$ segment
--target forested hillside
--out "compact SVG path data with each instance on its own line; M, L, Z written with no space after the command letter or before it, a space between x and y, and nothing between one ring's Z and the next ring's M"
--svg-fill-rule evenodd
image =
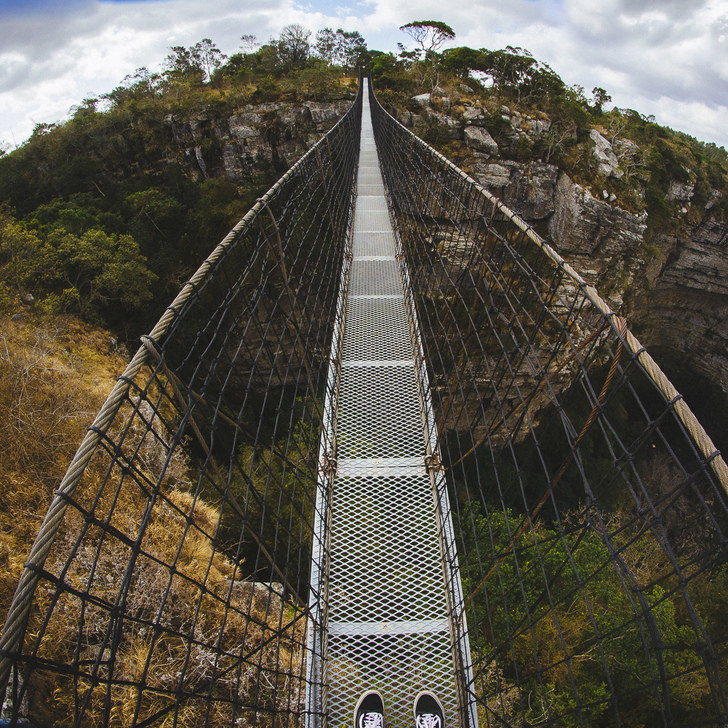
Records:
M2 238L0 245L0 287L4 311L11 310L13 294L32 295L36 308L49 312L68 312L105 325L131 340L150 327L167 301L228 229L342 112L341 101L351 99L357 83L348 76L350 69L311 56L303 30L295 28L253 53L240 53L226 59L209 39L188 48L173 48L163 72L155 75L143 69L101 98L83 100L65 125L38 125L28 143L0 160L0 187Z
M679 259L684 239L701 230L723 239L714 226L724 222L728 208L726 151L662 127L632 109L607 109L610 99L606 90L566 86L557 73L522 49L439 48L455 36L445 24L429 21L402 26L415 39L416 49L395 54L368 50L360 34L324 29L314 37L300 26L288 26L278 38L256 49L253 37L242 37L247 48L227 59L208 38L189 48L173 47L160 74L141 69L106 95L81 101L66 124L39 124L26 144L0 159L0 308L11 312L14 296L32 297L36 311L73 313L112 328L125 339L133 340L155 321L160 310L223 234L309 145L339 117L356 91L356 68L369 66L381 100L402 121L514 207L568 255L590 244L573 238L595 237L608 244L603 230L568 228L553 200L555 186L576 185L592 194L595 203L573 211L572 217L597 218L597 227L622 226L630 237L619 254L609 256L595 282L618 305L634 296L655 270ZM589 249L581 267L591 269Z

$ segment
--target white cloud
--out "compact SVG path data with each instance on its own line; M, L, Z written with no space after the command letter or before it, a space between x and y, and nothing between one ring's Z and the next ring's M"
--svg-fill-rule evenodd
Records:
M19 143L31 130L34 122L62 120L70 107L88 96L108 92L141 65L158 70L172 45L190 45L207 36L226 53L235 52L242 33L254 33L261 42L277 35L285 24L296 22L314 30L327 25L359 30L373 48L396 50L396 43L410 40L397 27L414 19L442 19L456 30L455 45L496 48L512 45L528 48L538 59L548 63L567 83L604 87L617 105L656 115L658 122L684 130L699 138L728 146L728 131L721 122L728 110L728 12L722 0L692 0L688 7L684 0L509 0L479 0L442 7L441 0L353 0L346 6L339 0L165 0L116 3L93 0L37 1L18 0L15 13L0 12L0 140Z

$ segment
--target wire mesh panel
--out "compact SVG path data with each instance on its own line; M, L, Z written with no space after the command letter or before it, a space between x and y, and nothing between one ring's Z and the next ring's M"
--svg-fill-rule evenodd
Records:
M727 725L728 627L724 606L728 585L728 473L724 462L684 402L617 315L613 314L590 286L521 221L463 173L397 123L372 99L374 126L386 186L409 274L409 289L418 313L444 475L463 580L464 602L474 682L470 685L481 725L626 726L649 725Z
M5 696L2 719L10 724L147 726L301 725L308 672L309 578L313 540L319 440L328 436L323 416L331 338L336 320L341 267L349 228L357 159L361 101L360 96L349 113L256 204L187 283L135 356L93 424L56 495L29 558L0 640L0 689Z
M446 493L435 490L433 474L428 471L428 400L421 376L416 329L406 300L396 243L382 186L377 195L372 180L381 185L367 100L362 125L357 197L355 202L352 251L339 362L334 365L338 375L335 474L332 480L328 540L324 668L325 675L322 701L328 726L352 726L356 702L365 690L380 690L384 700L386 721L389 728L411 725L414 697L423 689L434 691L445 706L446 726L467 725L455 670L457 648L449 618L449 582L457 581L455 559L443 564L443 539L452 533L444 534L441 503L446 503Z

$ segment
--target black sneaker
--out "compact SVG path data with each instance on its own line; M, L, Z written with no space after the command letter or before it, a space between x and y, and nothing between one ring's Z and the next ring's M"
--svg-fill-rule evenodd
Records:
M422 691L415 697L414 706L415 728L444 728L444 710L441 703L433 693L426 691Z
M382 696L378 691L366 691L360 698L356 706L354 713L354 728L384 728L384 721L383 714L384 708Z

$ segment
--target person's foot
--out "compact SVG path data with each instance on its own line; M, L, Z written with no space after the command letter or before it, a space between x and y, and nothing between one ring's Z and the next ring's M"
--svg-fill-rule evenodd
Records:
M366 691L360 698L356 706L354 713L354 728L384 728L384 721L383 714L384 708L382 696L378 691Z
M416 728L444 728L444 710L441 703L434 694L428 691L422 691L416 697L414 703L414 710L415 724Z

